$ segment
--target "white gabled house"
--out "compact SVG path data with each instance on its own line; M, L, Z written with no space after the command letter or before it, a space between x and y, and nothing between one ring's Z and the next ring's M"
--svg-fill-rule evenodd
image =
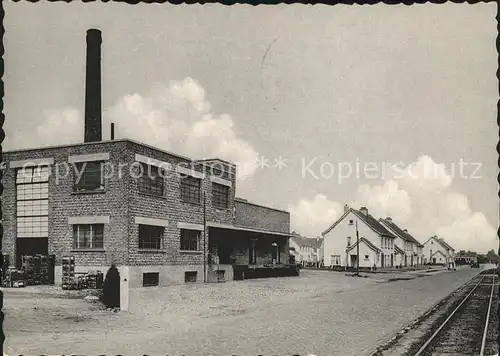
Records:
M384 219L379 219L380 223L396 236L395 246L397 246L396 259L396 265L401 266L416 266L422 264L422 251L423 245L410 234L406 229L402 229L393 221L391 217L387 217Z
M433 236L424 243L423 252L424 263L433 264L444 264L448 265L455 262L454 259L455 251L444 239Z
M290 245L290 251L293 251L295 258L296 263L299 263L303 265L314 264L319 262L319 255L320 247L321 243L320 238L308 238L296 235L291 237L289 241Z
M351 208L346 205L344 208L344 214L327 229L322 234L323 238L322 245L320 249L321 258L325 267L356 267L357 263L356 223L359 235L359 267L387 267L394 266L394 241L396 237L382 225L379 221L369 214L367 208L363 207L358 210Z

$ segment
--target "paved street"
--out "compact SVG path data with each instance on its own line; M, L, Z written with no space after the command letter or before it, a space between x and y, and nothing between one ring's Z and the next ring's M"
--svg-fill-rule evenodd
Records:
M6 317L5 322L7 354L61 354L65 353L106 354L196 355L229 354L246 355L271 354L290 355L294 354L339 355L365 355L425 311L436 302L447 295L478 273L479 269L463 268L453 272L445 271L409 280L386 282L395 275L373 274L366 278L346 277L343 273L324 271L303 271L298 278L267 279L211 285L194 285L165 288L150 288L134 292L133 297L137 302L130 313L115 313L100 311L93 305L78 299L64 299L37 295L26 291L5 290ZM406 273L406 277L417 277L418 273Z

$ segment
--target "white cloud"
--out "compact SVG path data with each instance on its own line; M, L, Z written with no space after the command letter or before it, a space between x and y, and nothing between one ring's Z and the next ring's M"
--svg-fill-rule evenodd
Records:
M370 208L375 216L383 217L387 212L391 212L392 216L397 220L405 222L410 218L412 211L410 195L405 190L401 190L397 181L389 180L382 185L372 187L368 185L363 185L358 188L356 203L354 203L354 206L366 206Z
M320 235L322 231L328 227L328 225L340 217L343 212L343 205L329 200L324 194L317 194L312 200L302 199L296 204L289 206L291 217L292 228L303 235L310 237L315 237Z
M146 95L136 93L123 96L116 104L103 112L103 140L110 136L110 122L115 122L115 138L129 138L196 159L220 158L237 164L238 178L244 178L254 173L258 154L251 144L239 137L235 131L232 117L226 114L217 115L212 110L211 104L207 101L204 88L196 81L190 78L179 81L172 81L169 85L157 86ZM8 146L14 148L30 148L50 145L83 142L83 131L84 121L83 116L76 108L67 108L62 110L46 112L40 124L33 129L8 133Z
M138 94L127 95L121 99L105 113L106 120L116 123L116 137L126 137L150 144L154 146L189 156L196 159L219 158L234 162L238 168L238 177L243 178L249 176L255 171L258 154L254 148L246 141L238 137L234 129L231 116L224 114L217 115L211 111L211 104L205 99L205 91L201 85L191 78L187 78L182 81L172 81L169 86L155 88L150 94L145 96Z
M405 167L401 165L392 169L382 185L360 185L351 204L355 207L366 206L372 215L378 218L391 216L396 223L407 229L421 242L425 242L431 235L435 234L446 239L456 250L469 249L484 252L490 249L498 250L498 240L495 228L488 222L483 212L474 212L470 207L466 196L451 190L453 175L446 171L445 165L436 163L430 156L420 156L417 161ZM318 234L330 225L336 218L325 221L327 216L333 216L327 208L324 212L323 207L342 206L343 202L339 203L322 196L321 200L316 197L311 200L303 199L292 207L292 224L298 227L298 232L311 231ZM296 214L303 214L303 217L296 217Z
M83 141L83 118L80 112L76 108L68 107L61 110L48 110L44 112L41 123L35 127L25 128L21 128L13 132L6 132L6 146L11 149L33 148L74 143Z

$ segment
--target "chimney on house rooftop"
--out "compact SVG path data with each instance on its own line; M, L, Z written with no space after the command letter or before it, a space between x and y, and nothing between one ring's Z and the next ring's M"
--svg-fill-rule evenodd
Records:
M403 232L408 233L408 230L407 229L403 229Z
M360 210L360 212L366 216L368 215L368 209L365 207L361 207Z
M349 208L348 204L345 204L344 207L344 213L348 211L349 209Z
M392 222L392 218L390 217L386 217L386 221L391 222Z
M101 31L97 29L88 29L86 36L87 49L86 58L86 72L85 95L85 113L84 142L95 142L102 141L102 132L101 99L101 46L102 40L101 35Z

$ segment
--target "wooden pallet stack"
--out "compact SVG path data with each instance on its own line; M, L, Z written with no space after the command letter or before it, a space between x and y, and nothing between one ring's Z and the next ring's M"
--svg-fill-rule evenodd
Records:
M75 282L75 260L74 256L66 256L62 258L62 289L72 289Z
M89 272L86 277L86 280L87 288L92 289L100 289L102 288L103 280L103 275L101 271L89 271Z
M25 277L26 284L29 285L34 285L35 283L35 271L33 257L34 256L24 255L22 256L21 257L21 270L22 270Z

